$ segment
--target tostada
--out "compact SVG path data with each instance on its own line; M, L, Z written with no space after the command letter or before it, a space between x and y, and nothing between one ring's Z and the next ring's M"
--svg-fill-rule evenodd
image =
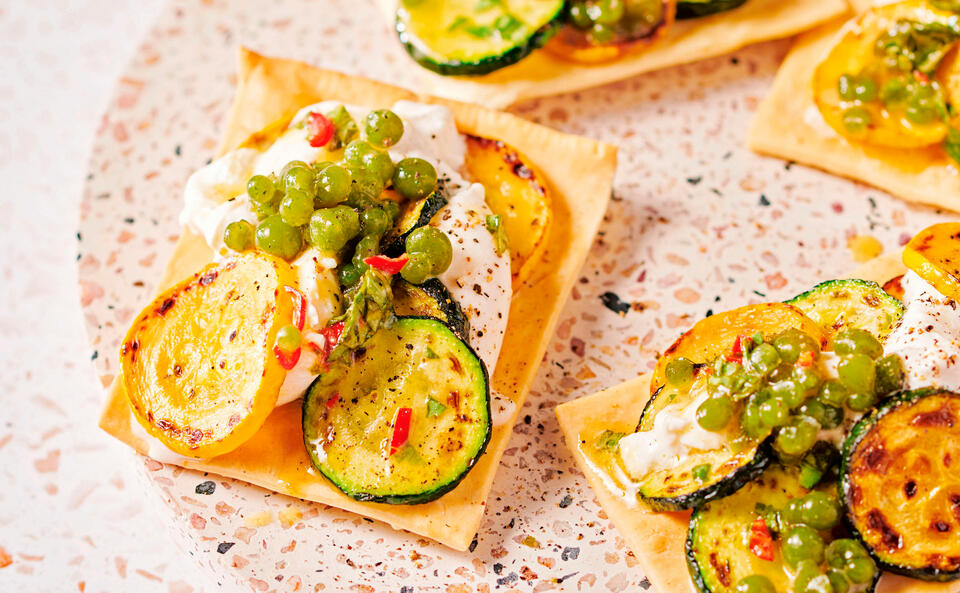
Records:
M406 52L421 66L439 76L424 76L432 91L444 96L504 106L522 99L577 90L626 78L643 72L720 55L752 43L789 36L828 21L848 11L847 0L639 0L555 0L503 1L377 0L382 12L392 23Z
M903 0L895 2L854 1L860 12L851 19L841 19L802 36L784 62L771 91L760 106L749 134L748 143L756 151L786 158L868 183L908 200L960 210L960 122L956 119L960 100L960 63L957 58L960 45L960 4L944 0Z
M139 450L163 461L238 478L284 493L345 508L465 550L476 530L499 457L567 291L589 247L610 192L616 152L606 145L557 133L502 113L418 95L396 88L246 51L241 54L241 81L220 157L194 173L186 182L180 221L184 230L158 295L135 317L120 347L120 369L101 419L102 427Z
M957 586L942 582L960 579L960 475L954 466L960 453L960 278L960 224L940 224L916 234L904 251L905 274L896 266L870 270L872 277L826 281L786 302L751 305L705 318L677 339L661 356L652 374L557 408L557 413L569 445L609 515L613 518L658 590L753 593L842 593L866 591L955 591Z

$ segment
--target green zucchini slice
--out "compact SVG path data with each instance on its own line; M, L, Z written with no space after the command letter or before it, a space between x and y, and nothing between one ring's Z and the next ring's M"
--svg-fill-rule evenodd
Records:
M642 502L657 511L677 511L697 507L710 500L731 494L758 476L770 462L772 451L769 438L754 439L742 434L730 439L722 449L688 453L678 465L666 469L654 470L638 483L638 496ZM671 405L684 406L695 400L698 385L703 385L698 379L689 390L664 386L647 402L637 428L638 432L651 430L658 414ZM705 466L709 468L706 477L696 470ZM731 429L736 433L740 427L738 421L731 421L738 426Z
M393 284L393 301L395 313L400 316L423 316L437 318L453 330L462 340L469 343L470 322L458 303L453 298L441 281L436 278L432 278L418 285L412 284L397 276Z
M832 335L845 328L856 328L868 331L882 342L893 329L903 314L904 309L901 302L883 290L881 286L875 282L856 279L843 279L826 281L785 302L796 307L822 327L828 335Z
M409 54L421 65L442 75L482 75L515 63L543 45L560 28L564 4L564 0L400 0L396 22L396 29L400 39Z
M677 3L676 19L689 19L702 17L735 9L745 4L747 0L683 0Z
M425 317L399 317L390 328L381 328L363 350L346 363L334 363L329 371L319 376L309 388L303 404L303 437L309 456L318 470L343 492L356 500L396 504L418 504L432 501L454 488L470 471L486 448L491 434L488 375L482 361L465 342L439 320ZM403 415L409 417L409 438L397 440Z
M960 394L933 388L902 392L857 422L844 444L841 471L840 493L846 510L849 525L885 569L918 579L940 581L960 579Z
M406 238L414 229L428 225L434 216L446 205L448 201L441 191L436 191L421 199L407 202L404 206L393 228L388 231L381 241L386 255L394 257L404 253Z
M783 533L773 540L773 560L760 559L750 548L751 525L761 516L774 536L782 525L780 511L792 500L806 495L811 491L801 486L798 472L775 465L769 468L758 478L731 496L713 501L696 510L690 519L685 547L687 565L695 587L701 593L734 593L740 580L751 575L761 575L769 579L777 592L795 591L793 580L796 569L790 568L783 558L781 548ZM876 571L875 579L864 585L849 585L848 593L865 593L874 590L880 571ZM834 532L819 532L825 543L831 542ZM821 571L825 572L829 565L821 565Z

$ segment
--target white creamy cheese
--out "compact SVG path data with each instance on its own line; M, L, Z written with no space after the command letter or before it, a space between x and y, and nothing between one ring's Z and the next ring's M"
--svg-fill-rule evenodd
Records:
M943 295L912 271L908 271L903 278L905 312L900 321L885 341L885 353L899 355L904 363L907 389L931 386L937 386L950 389L960 389L960 314L956 301Z
M187 181L184 192L184 206L179 217L180 224L203 237L209 246L218 254L223 244L223 231L228 223L242 218L256 223L256 218L250 208L250 202L246 195L246 182L252 174L254 165L259 155L258 151L251 149L240 149L226 154L193 173Z
M686 405L675 403L664 407L656 416L651 430L632 433L623 437L619 442L619 452L625 468L632 478L641 479L654 469L668 469L677 465L692 451L712 451L724 447L727 439L722 432L713 432L703 429L696 420L696 410L709 394L704 390L703 394Z

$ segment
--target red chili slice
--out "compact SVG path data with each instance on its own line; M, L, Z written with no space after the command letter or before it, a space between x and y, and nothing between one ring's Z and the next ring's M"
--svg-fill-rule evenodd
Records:
M334 126L330 119L324 115L316 112L310 112L307 117L307 124L309 133L308 140L311 146L317 148L325 146L332 138L334 134Z
M332 409L340 400L340 395L337 391L326 401L326 409Z
M412 414L412 408L406 407L398 409L394 422L392 435L390 443L390 455L394 454L407 443L409 436Z
M305 323L307 308L307 304L306 299L302 292L297 289L290 286L285 286L285 291L289 293L293 299L294 303L294 309L293 322L297 329L301 331L303 330Z
M398 274L410 259L406 253L396 258L392 258L381 255L376 255L368 257L363 260L366 264L378 270L388 274Z
M289 370L293 369L296 365L300 358L301 352L301 347L292 352L287 352L279 348L279 346L274 346L274 355L284 369Z
M748 547L753 554L762 560L773 561L774 557L772 536L766 523L762 517L757 517L751 526L750 536L748 543Z
M738 335L729 354L725 358L731 362L742 362L744 351L743 344L745 340L751 339L750 336L744 335Z
M324 328L318 332L323 338L323 344L310 343L316 347L319 361L326 367L326 362L329 355L341 337L344 327L344 322L338 322Z
M813 365L815 355L813 351L804 351L798 356L797 365L802 368L807 368Z

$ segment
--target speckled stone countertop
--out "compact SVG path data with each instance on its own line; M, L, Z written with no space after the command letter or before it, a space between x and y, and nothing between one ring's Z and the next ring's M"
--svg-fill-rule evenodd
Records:
M848 243L854 238L876 250L894 250L927 224L950 217L928 208L912 207L871 188L747 152L742 143L751 114L789 44L764 43L730 56L672 69L601 88L517 105L512 111L546 125L616 143L621 149L614 199L553 339L495 481L484 523L471 552L460 554L345 513L137 457L95 428L102 386L113 377L119 332L148 293L177 233L178 197L188 173L210 159L231 95L236 44L402 85L416 74L371 4L343 0L270 2L211 0L160 2L19 2L0 7L0 153L9 222L0 236L3 405L0 414L0 591L156 591L178 593L223 590L286 591L620 591L649 589L640 567L595 501L562 442L552 407L644 372L676 334L709 311L791 296L822 280L848 273L856 264Z
M95 428L102 388L90 362L91 352L81 316L76 261L78 207L88 164L90 144L119 75L162 6L159 0L130 3L120 0L60 0L43 2L13 1L0 4L0 170L6 182L3 203L6 223L0 237L0 453L0 591L75 592L115 592L130 591L183 593L215 590L215 578L192 563L169 530L158 524L162 517L144 502L146 496L134 473L139 461Z

